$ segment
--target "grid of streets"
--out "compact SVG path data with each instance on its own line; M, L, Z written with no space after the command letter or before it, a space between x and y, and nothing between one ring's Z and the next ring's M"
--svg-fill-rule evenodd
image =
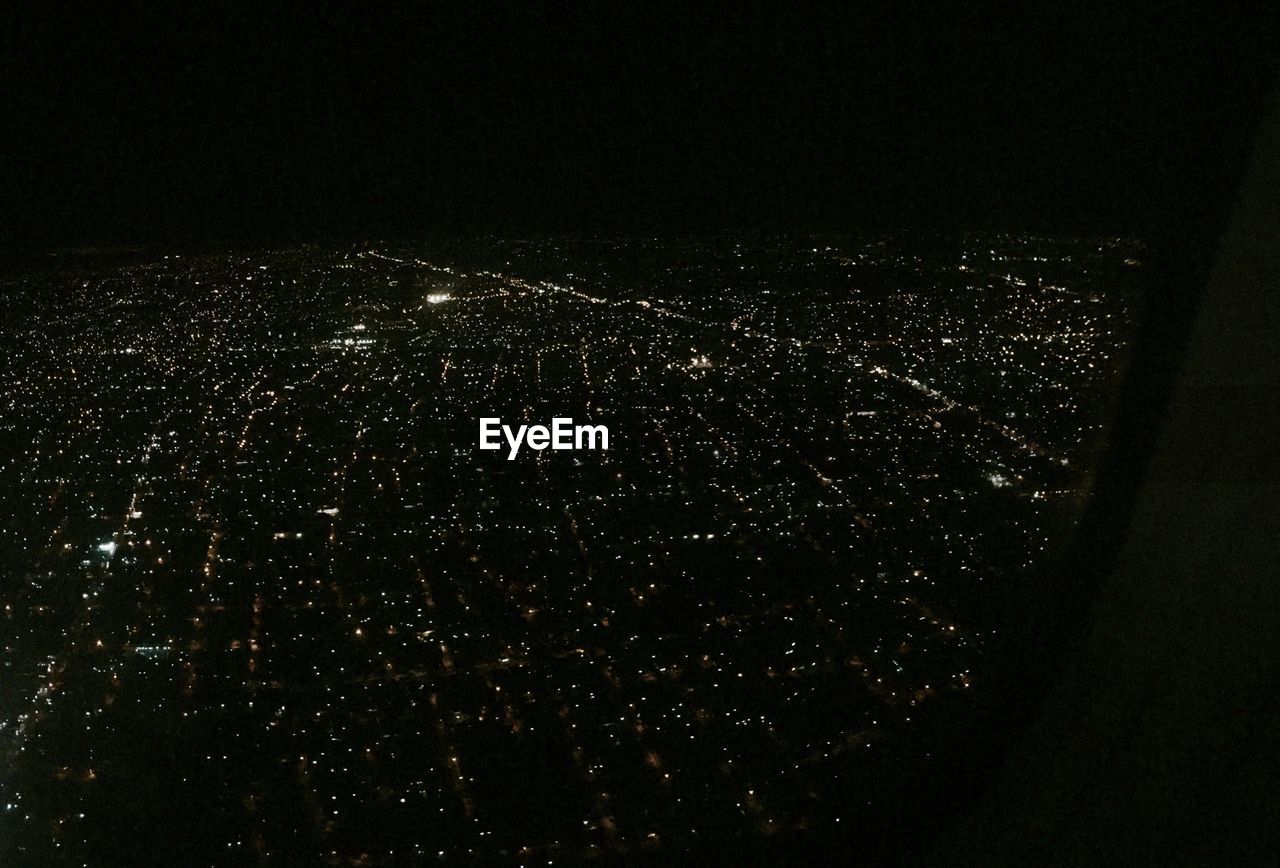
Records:
M1000 659L1000 635L1041 582L1035 568L1076 517L1129 326L1137 248L1121 241L972 236L932 240L491 241L315 247L246 254L77 257L8 277L0 372L0 862L137 856L151 828L180 828L166 857L191 865L211 858L543 860L674 847L705 836L750 836L855 820L858 807L888 796L893 769L928 766L929 739L963 729ZM610 427L608 452L479 451L476 420L486 415L520 424L562 416Z

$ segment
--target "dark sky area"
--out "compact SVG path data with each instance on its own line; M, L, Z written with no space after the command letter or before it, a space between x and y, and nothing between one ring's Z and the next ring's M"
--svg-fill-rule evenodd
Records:
M712 5L571 4L547 9L512 3L387 8L374 3L189 9L183 3L121 4L90 11L5 11L0 62L0 238L8 248L143 241L298 240L373 234L530 233L651 233L899 226L1143 233L1193 174L1210 178L1237 155L1275 51L1269 23L1258 17L1218 20L1211 9L1145 12L1051 2L1013 6L884 4L875 12L853 4L773 11Z

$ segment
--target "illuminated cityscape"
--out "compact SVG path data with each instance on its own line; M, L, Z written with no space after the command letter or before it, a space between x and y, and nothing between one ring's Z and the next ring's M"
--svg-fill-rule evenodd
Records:
M0 864L90 863L140 858L148 822L167 822L170 865L226 860L544 864L600 856L677 853L699 841L763 837L850 822L903 796L882 770L927 776L938 741L969 730L1002 658L1001 634L1043 590L1041 565L1077 517L1130 331L1142 249L1130 241L977 234L972 237L400 242L194 255L137 251L71 255L6 276L5 352L0 358ZM481 451L476 438L480 418L608 425L608 450Z

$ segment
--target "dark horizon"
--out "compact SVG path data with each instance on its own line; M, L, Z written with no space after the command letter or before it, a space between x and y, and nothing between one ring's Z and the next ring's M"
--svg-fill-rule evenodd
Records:
M1211 181L1235 163L1268 68L1269 30L1246 18L1218 21L1208 11L1162 16L1058 3L1009 15L966 8L926 17L836 8L802 17L747 9L729 20L705 11L671 8L662 16L579 7L553 14L507 7L363 13L325 4L296 17L262 11L198 20L143 6L113 21L11 13L4 31L6 93L0 183L12 198L0 226L0 247L19 253L90 244L291 242L376 236L527 235L657 235L885 229L1005 230L1143 236L1178 197L1191 166Z

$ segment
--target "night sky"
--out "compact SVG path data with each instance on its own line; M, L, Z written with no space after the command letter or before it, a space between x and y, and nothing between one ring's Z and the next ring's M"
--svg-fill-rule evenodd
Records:
M300 240L368 235L653 233L905 227L996 228L1145 235L1171 202L1187 195L1187 177L1208 181L1237 161L1274 47L1271 31L1259 19L1216 20L1209 11L1154 14L1053 2L1029 4L1014 15L980 5L873 12L829 6L819 13L736 11L730 16L688 3L643 11L577 3L553 12L507 3L407 12L319 3L295 9L192 13L167 4L126 4L126 13L5 13L0 58L0 186L6 199L0 231L4 247L26 250L88 243Z

